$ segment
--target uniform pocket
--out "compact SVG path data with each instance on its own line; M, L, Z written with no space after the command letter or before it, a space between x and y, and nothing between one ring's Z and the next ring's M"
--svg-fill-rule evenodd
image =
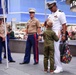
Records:
M32 23L31 25L32 27L36 27L36 23Z

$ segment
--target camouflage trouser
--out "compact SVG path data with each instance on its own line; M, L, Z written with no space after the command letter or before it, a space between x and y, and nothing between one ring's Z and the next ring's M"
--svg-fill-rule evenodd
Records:
M48 59L50 59L50 70L54 70L54 48L51 48L51 46L48 46L44 47L44 69L47 70L48 68Z

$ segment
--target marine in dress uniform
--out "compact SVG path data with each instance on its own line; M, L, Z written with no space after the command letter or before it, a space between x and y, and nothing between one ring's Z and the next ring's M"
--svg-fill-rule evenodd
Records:
M0 63L2 63L2 49L4 47L4 49L6 49L5 47L5 39L7 35L7 50L8 50L8 60L9 60L9 62L15 62L11 56L11 53L9 48L9 35L8 34L6 34L6 36L5 36L5 29L4 29L5 28L3 24L3 18L0 18ZM7 33L8 33L8 32Z
M31 47L33 47L34 61L34 65L37 64L38 64L39 60L38 46L38 38L37 31L39 27L40 29L40 23L38 19L34 17L35 15L35 9L31 8L29 9L30 19L29 21L28 19L27 26L27 33L28 37L26 42L26 46L24 59L22 63L19 64L28 64L30 61Z
M46 21L46 26L47 30L46 31L45 30L43 34L44 42L44 71L47 72L48 70L48 59L50 59L50 72L52 73L54 70L54 41L58 41L59 39L55 32L52 30L52 22L49 20Z
M58 9L57 8L56 2L52 1L51 3L47 3L48 9L53 13L51 14L47 17L53 21L53 25L52 30L57 34L55 35L59 35L62 28L63 28L64 34L65 35L66 27L66 18L64 12L62 12ZM54 50L55 48L54 56L56 69L54 72L55 73L59 73L63 71L62 65L60 59L60 49L59 51L60 38L58 42L54 42ZM64 40L65 38L65 36L62 37Z
M14 32L12 31L12 27L11 26L6 24L7 31L8 31L7 35L9 38L10 39L16 39L14 36ZM6 52L5 45L3 45L4 49L4 59L6 59Z

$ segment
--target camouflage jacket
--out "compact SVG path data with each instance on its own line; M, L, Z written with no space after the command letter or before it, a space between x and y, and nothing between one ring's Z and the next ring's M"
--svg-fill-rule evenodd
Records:
M44 40L44 45L46 46L55 44L54 43L54 41L58 41L59 39L55 33L55 32L51 30L53 29L48 28L45 32L44 30L43 36Z

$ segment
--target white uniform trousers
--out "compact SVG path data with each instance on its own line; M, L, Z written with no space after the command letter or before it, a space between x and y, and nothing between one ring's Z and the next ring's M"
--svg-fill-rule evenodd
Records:
M55 65L57 70L61 70L62 68L62 64L60 60L60 49L59 51L60 39L61 39L60 37L58 42L55 42L54 40L54 51L55 49L54 55ZM60 30L54 30L54 31L56 34L57 36L59 31Z

